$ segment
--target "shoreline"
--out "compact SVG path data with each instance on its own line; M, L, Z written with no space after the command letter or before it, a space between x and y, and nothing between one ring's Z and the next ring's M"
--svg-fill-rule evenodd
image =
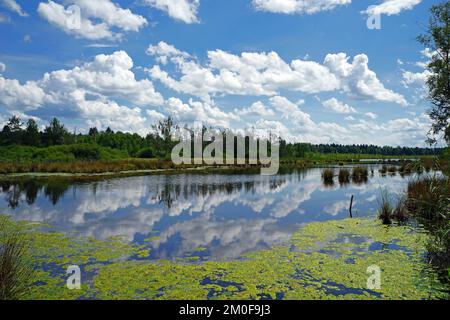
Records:
M204 165L202 166L195 166L191 167L183 166L171 168L149 169L140 169L117 171L93 172L77 172L73 173L65 172L32 172L10 173L0 174L0 181L13 181L27 179L60 179L76 181L88 181L100 179L121 178L140 176L145 176L166 174L169 175L198 173L196 174L221 174L258 173L261 169L261 165ZM280 163L280 170L295 169L304 169L334 167L344 167L350 165L356 166L361 165L381 165L385 164L396 165L400 164L405 159L373 159L373 161L362 161L358 160L350 161L337 161L327 162L315 161L293 160ZM407 159L404 161L413 161Z

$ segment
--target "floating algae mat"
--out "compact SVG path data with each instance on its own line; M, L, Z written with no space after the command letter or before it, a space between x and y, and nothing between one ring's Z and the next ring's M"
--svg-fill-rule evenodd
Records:
M144 259L151 254L145 246L128 245L118 237L103 241L86 238L72 238L62 233L41 231L41 225L13 222L1 216L7 229L21 228L30 244L28 259L32 262L36 270L33 276L31 290L25 298L30 299L428 299L447 298L444 287L440 284L432 268L425 261L427 235L406 226L384 226L374 219L351 219L336 221L312 223L303 227L286 243L266 250L253 252L231 261L210 261L202 262L190 259L170 261ZM82 271L82 290L69 290L66 286L66 268L71 265L79 265ZM376 265L381 269L381 289L368 289L368 267Z

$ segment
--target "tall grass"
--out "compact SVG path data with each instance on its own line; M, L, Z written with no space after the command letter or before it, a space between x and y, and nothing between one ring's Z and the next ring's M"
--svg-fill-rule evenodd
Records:
M450 184L449 179L434 177L429 177L410 182L408 186L407 193L406 205L409 211L414 212L415 215L430 220L441 220L450 218Z
M322 178L325 185L330 186L334 184L334 170L332 169L324 169L322 172Z
M4 218L0 218L0 300L16 300L21 299L28 290L31 284L31 280L33 276L33 270L26 258L26 254L28 249L26 240L25 239L19 230L11 230Z
M146 170L169 169L176 168L172 161L141 159L128 159L126 160L98 161L78 161L62 163L61 162L41 163L0 163L0 174L29 173L93 173L93 174L97 173L118 172L140 170ZM177 168L183 168L186 166L177 166Z
M381 193L381 197L379 203L379 210L378 214L383 223L387 225L392 223L394 208L393 208L390 195L387 190L383 190Z
M350 183L350 171L347 169L342 168L342 169L339 170L338 178L339 182L341 185L345 185Z
M355 167L354 167L352 171L352 181L357 184L359 184L364 183L368 181L369 172L367 168L366 167L362 167L359 166Z
M448 285L450 282L450 276L449 272L450 266L450 179L435 175L426 177L419 178L410 182L405 196L399 199L395 205L393 205L387 192L382 192L382 201L380 202L379 217L385 224L389 224L393 221L403 222L412 218L427 230L430 236L430 240L427 245L428 257L429 261L437 270L442 281Z

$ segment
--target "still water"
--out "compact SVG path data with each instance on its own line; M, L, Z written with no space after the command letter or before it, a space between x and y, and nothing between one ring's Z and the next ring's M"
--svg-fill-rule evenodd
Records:
M225 260L238 258L244 253L287 241L298 228L309 222L348 218L350 199L354 194L353 216L358 217L375 216L381 191L387 189L393 194L402 194L412 176L380 175L378 165L369 166L369 180L341 185L336 179L334 185L325 185L322 180L320 168L290 171L276 176L205 174L158 175L115 179L87 183L37 182L26 182L18 184L0 182L0 212L11 216L16 220L43 222L50 225L54 229L78 236L87 236L102 240L115 236L123 236L126 241L148 246L151 252L150 259L171 259L197 256L202 260Z

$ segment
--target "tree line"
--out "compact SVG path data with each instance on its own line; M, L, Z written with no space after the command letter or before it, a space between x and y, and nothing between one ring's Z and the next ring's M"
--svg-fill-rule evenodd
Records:
M25 123L17 116L12 116L0 133L0 146L18 146L48 147L62 145L85 144L95 145L123 151L131 157L168 159L176 142L172 141L171 137L174 131L180 127L170 117L153 126L151 132L144 137L134 133L114 132L111 128L101 131L95 127L91 128L87 134L78 133L70 133L62 123L56 118L52 119L44 129L40 130L35 120L30 119ZM443 149L435 148L420 148L365 145L315 144L305 143L289 143L280 138L280 158L303 158L309 153L336 154L356 154L402 156L436 155L441 153Z

